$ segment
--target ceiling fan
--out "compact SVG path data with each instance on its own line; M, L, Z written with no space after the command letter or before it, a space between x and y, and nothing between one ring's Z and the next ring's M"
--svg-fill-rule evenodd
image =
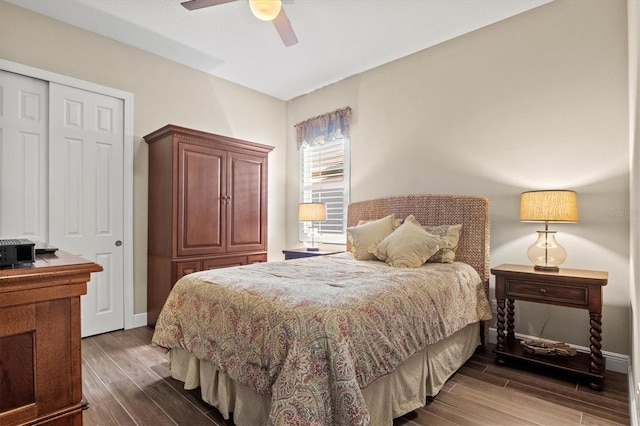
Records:
M250 8L253 14L259 19L267 21L272 21L285 46L290 46L298 43L298 39L284 10L281 0L248 0ZM181 3L182 6L189 10L194 10L223 4L233 2L239 0L189 0Z

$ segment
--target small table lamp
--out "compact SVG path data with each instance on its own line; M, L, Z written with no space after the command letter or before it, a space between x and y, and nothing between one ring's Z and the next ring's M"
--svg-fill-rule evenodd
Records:
M299 222L307 221L311 222L311 246L307 247L307 251L318 251L319 247L315 247L315 236L317 227L314 223L321 221L326 221L326 205L322 203L299 203Z
M544 190L540 191L529 191L521 193L520 208L520 221L527 222L545 222L545 231L538 231L538 239L526 252L535 269L545 271L559 271L559 265L565 261L567 256L566 250L555 241L555 231L548 231L548 222L557 222L574 223L578 222L577 195L575 191L563 190Z

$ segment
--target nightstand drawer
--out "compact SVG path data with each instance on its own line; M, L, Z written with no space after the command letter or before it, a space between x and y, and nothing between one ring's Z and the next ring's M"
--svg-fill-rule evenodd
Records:
M578 307L587 307L589 304L589 299L588 288L584 287L567 286L538 282L508 279L506 282L505 294L507 298L512 298L537 302L562 304L563 306L572 305Z

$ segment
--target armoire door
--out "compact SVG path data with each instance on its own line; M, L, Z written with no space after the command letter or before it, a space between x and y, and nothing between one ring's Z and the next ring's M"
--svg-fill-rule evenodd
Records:
M226 203L226 194L224 190L226 186L226 152L218 149L186 143L179 143L177 159L178 184L177 237L177 256L183 256L225 253L225 236L224 229L226 217L226 212L223 207Z
M228 157L229 179L227 201L228 220L227 233L227 252L233 252L266 250L267 208L267 157L233 152L229 152Z
M82 337L124 328L124 305L123 301L124 283L123 256L123 160L124 150L123 99L112 97L50 82L49 159L50 189L49 217L50 229L50 244L100 264L104 271L93 275L87 287L87 294L82 297Z

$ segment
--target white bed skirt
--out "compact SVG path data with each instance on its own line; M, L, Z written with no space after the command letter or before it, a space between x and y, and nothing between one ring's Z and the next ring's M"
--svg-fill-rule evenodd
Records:
M453 373L469 359L480 344L479 324L475 323L468 326L446 339L429 346L411 357L392 373L376 380L362 390L363 395L371 416L371 425L392 425L393 419L425 405L427 396L435 396ZM236 426L246 426L267 425L270 407L270 397L261 395L249 387L235 383L225 374L217 370L209 363L198 359L182 349L177 348L170 351L170 365L172 377L184 382L184 389L194 389L200 386L203 400L218 409L225 419L229 419L231 412Z

